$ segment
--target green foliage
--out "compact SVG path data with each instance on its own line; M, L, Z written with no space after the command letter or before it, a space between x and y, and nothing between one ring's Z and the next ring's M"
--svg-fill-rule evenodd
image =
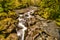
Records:
M0 12L3 12L3 8L1 6L0 8Z
M45 16L50 16L46 18L48 18L55 19L56 17L55 16L58 15L59 9L60 11L59 7L58 2L59 4L58 0L42 0L40 4L37 5L40 5L40 11L42 11L42 13L38 13L43 15L42 18L45 14ZM46 15L46 11L47 13L50 15ZM55 15L55 14L56 14L57 15Z
M39 9L38 13L36 14L38 14L42 17L48 19L57 20L55 19L60 19L60 1L58 0L31 0L32 5L34 5L40 8L37 9ZM57 24L60 25L60 22L56 21Z
M8 13L8 17L16 20L18 16L17 15L14 11L9 11Z
M0 20L2 20L6 18L7 18L8 14L7 16L7 13L3 12L1 13L0 14Z
M2 0L0 0L0 12L3 12L2 4Z
M8 28L13 24L14 24L14 26L17 21L11 18L5 18L5 19L0 21L0 32L2 30L6 30ZM12 28L14 27L13 25Z
M5 0L3 1L4 5L3 3L4 7L4 10L7 11L12 10L19 6L20 5L18 0Z

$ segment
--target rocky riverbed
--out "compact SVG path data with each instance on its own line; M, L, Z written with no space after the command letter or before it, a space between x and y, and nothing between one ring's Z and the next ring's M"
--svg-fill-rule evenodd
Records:
M4 13L5 15L3 16L3 13L0 15L0 40L60 40L60 27L56 23L54 20L46 19L42 17L39 14L36 13L39 11L37 7L34 7L34 6L30 6L31 7L23 8L23 9L14 10L14 12L9 12L10 14L6 14ZM14 15L12 13L14 13ZM16 14L15 14L16 13ZM8 16L9 15L9 16Z
M42 18L40 15L34 13L36 12L37 9L35 6L34 9L33 8L27 8L27 10L26 9L22 9L22 10L26 10L26 11L22 11L20 10L20 11L19 10L16 10L16 12L19 15L18 20L20 19L21 22L18 22L18 25L19 23L23 22L23 25L28 29L26 29L25 34L21 34L24 35L24 40L60 40L60 33L59 32L60 32L60 29L59 26L56 25L55 21ZM21 24L20 27L22 27L22 30L24 27L22 27ZM22 31L20 31L20 34ZM20 40L22 39L20 38ZM21 29L18 29L21 30ZM20 11L21 11L21 12ZM18 31L18 30L17 30Z

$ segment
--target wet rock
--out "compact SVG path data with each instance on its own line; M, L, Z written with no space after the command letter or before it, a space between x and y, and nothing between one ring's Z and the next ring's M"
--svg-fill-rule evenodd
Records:
M30 12L32 10L36 11L37 9L37 7L32 6L22 9L18 10L14 10L17 14L21 14L22 13L23 14L27 12Z
M59 37L60 36L59 33L58 27L55 23L54 21L51 22L46 24L49 26L43 26L41 29L43 30L48 34L54 37Z
M59 38L60 37L58 28L60 28L56 25L55 21L50 20L46 20L46 19L40 17L39 18L37 17L35 15L34 19L36 17L35 21L36 20L38 20L34 23L36 24L34 24L31 26L32 25L28 26L28 31L29 29L27 37L28 39L28 35L31 35L29 36L33 38L30 40L58 40ZM40 39L38 36L40 32L41 35ZM42 32L45 32L45 34L42 34ZM39 31L36 30L37 28L38 30ZM37 39L34 38L38 37L37 38ZM41 20L39 19L40 18L41 18ZM28 20L28 22L29 22L29 21ZM32 23L32 22L31 21L31 23ZM34 31L35 31L35 32L34 33ZM47 36L47 37L46 38L46 36Z

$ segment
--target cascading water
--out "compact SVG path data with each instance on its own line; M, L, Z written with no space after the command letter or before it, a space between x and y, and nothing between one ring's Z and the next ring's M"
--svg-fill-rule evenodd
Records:
M25 29L26 31L27 29L24 24L25 24L26 21L22 18L20 18L24 15L19 15L18 21L19 19L18 27L21 29L17 30L19 29L16 29L18 37L20 37L19 40L24 40Z
M35 10L29 10L29 11L23 14L19 14L18 21L19 19L18 28L15 30L17 31L17 35L19 38L19 40L24 40L24 36L25 32L27 29L27 27L25 25L27 20L25 19L29 19L32 18L31 13L34 13ZM26 17L26 15L27 15L27 16Z

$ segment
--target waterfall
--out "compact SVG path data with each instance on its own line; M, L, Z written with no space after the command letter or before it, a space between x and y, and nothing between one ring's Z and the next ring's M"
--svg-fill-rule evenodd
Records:
M24 36L25 32L27 29L26 25L25 27L26 21L26 19L32 18L31 14L34 13L35 10L29 10L28 12L21 14L20 13L18 18L19 22L17 27L19 28L16 28L17 34L17 35L19 38L19 40L24 40ZM26 17L26 15L27 15L27 16Z

